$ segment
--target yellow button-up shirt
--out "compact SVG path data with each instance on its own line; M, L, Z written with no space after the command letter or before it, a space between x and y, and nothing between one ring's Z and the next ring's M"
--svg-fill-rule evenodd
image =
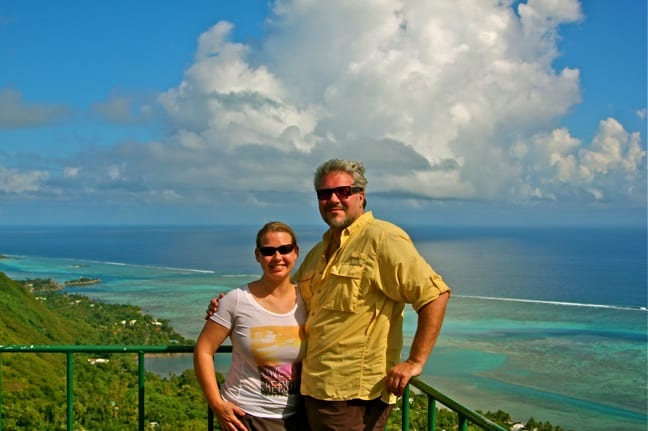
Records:
M371 212L365 212L342 232L339 248L327 262L325 253L331 240L331 231L325 233L322 240L307 255L294 277L310 312L306 322L307 352L302 364L301 393L322 400L374 399L380 397L387 403L395 402L396 397L387 392L385 382L387 371L400 361L403 315L405 303L410 303L416 311L450 289L442 279L420 255L407 234L397 226L374 218Z

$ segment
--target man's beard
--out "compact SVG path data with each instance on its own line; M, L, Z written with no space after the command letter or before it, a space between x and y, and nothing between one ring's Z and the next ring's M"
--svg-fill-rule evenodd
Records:
M332 228L343 229L347 227L353 223L354 219L348 216L347 212L347 207L341 206L337 206L332 208L327 208L324 216L323 217L324 221ZM341 219L339 215L328 213L332 209L340 209L344 211L344 215Z

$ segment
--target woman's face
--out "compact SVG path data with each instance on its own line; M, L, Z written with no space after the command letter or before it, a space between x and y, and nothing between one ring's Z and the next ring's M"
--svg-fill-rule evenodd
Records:
M265 276L275 280L280 280L290 276L298 257L298 250L297 246L287 253L283 254L281 252L286 250L276 249L282 246L289 246L293 244L293 238L288 232L272 231L266 233L262 238L260 242L260 248L255 249L255 256L261 267ZM273 248L276 250L263 250L267 253L272 252L270 256L265 256L260 250L266 248Z

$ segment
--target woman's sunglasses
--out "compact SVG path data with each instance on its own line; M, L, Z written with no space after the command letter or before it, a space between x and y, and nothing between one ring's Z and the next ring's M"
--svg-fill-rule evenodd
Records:
M285 244L287 245L282 245L278 247L269 247L271 246L258 247L260 254L267 257L272 256L278 251L281 255L285 255L291 252L295 249L296 245L294 244Z

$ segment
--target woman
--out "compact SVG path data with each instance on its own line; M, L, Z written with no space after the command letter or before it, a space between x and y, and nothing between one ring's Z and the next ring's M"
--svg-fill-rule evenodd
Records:
M207 320L195 346L194 365L198 379L209 405L217 417L223 430L307 430L299 393L302 355L305 351L305 339L303 327L308 312L290 277L299 253L296 236L289 226L280 222L269 222L257 233L255 255L263 272L262 278L229 292L219 302L218 311ZM213 354L229 335L232 343L232 364L223 385L219 389L215 376Z

